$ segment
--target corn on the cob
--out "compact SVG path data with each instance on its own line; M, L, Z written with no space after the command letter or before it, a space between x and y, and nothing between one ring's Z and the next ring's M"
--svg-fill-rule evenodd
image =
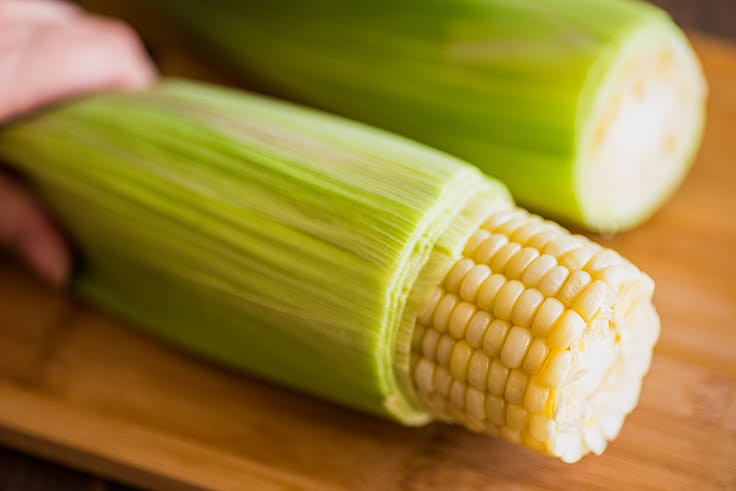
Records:
M266 99L185 82L167 82L143 93L99 95L50 110L0 131L0 155L26 173L81 247L84 263L74 285L81 294L135 321L150 332L223 363L347 405L417 425L439 417L573 461L589 450L600 452L634 406L658 330L658 320L651 304L652 281L616 254L514 207L504 187L461 161L397 137L347 121Z
M244 74L248 82L276 94L382 127L458 156L507 184L517 201L530 209L596 230L615 231L631 227L649 217L682 180L699 142L704 110L704 83L696 58L681 32L662 11L645 3L620 0L383 0L376 2L347 2L340 0L224 0L215 5L206 0L156 0L170 18L184 24L220 58Z
M508 208L493 213L469 239L462 254L426 303L418 319L412 345L413 375L420 398L441 418L462 423L471 430L496 435L572 462L589 451L601 454L609 440L615 438L626 414L633 409L638 397L640 383L649 366L652 350L659 333L659 321L651 303L653 281L617 254L518 209Z

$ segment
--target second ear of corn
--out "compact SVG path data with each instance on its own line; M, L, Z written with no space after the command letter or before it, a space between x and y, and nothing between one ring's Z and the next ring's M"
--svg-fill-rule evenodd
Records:
M345 120L260 97L187 82L169 81L142 93L98 95L49 110L0 130L0 156L26 174L83 252L83 264L73 286L81 295L131 320L153 334L222 363L349 406L414 425L438 418L510 440L572 463L590 451L600 453L619 430L624 417L634 408L658 333L658 319L651 302L653 282L619 255L514 207L504 186L486 177L469 164L401 138Z
M185 26L198 43L209 47L211 54L241 73L247 82L272 93L391 130L460 157L507 184L518 203L540 213L599 232L628 229L649 217L682 181L697 148L703 123L705 86L700 67L685 37L664 12L643 2L627 0L385 0L349 3L343 0L222 0L215 5L207 0L157 0L147 4L157 6L169 19Z

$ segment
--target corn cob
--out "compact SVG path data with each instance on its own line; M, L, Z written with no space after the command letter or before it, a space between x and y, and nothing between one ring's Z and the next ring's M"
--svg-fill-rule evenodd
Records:
M167 81L142 93L102 94L55 108L0 130L0 156L25 173L80 247L84 260L73 286L79 294L129 319L151 333L191 351L248 372L359 409L415 425L438 418L510 440L572 462L589 451L601 452L636 402L658 332L658 320L651 303L652 281L620 256L514 207L505 188L462 161L378 130L269 99L182 81Z
M649 368L652 350L659 333L658 317L651 303L653 281L620 256L520 209L508 208L494 212L468 240L463 253L429 298L417 321L412 343L413 373L420 398L439 418L464 424L468 429L502 437L573 463L589 451L600 454L619 431L625 417L637 403L641 380Z
M462 158L508 185L518 203L543 214L599 231L616 231L630 228L648 218L682 181L697 148L703 122L705 86L699 65L685 38L663 11L642 2L623 0L385 0L359 3L336 0L286 0L272 3L255 0L224 0L215 7L208 0L158 0L152 3L210 47L212 53L242 73L248 83L271 93L388 129Z

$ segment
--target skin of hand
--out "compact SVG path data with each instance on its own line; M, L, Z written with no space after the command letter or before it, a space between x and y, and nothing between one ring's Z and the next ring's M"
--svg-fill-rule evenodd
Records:
M133 90L146 87L155 79L156 73L137 36L128 26L120 22L87 14L73 5L54 0L0 0L0 124L6 123L18 115L56 101L100 90ZM0 247L18 253L38 276L50 284L60 286L67 281L70 269L71 255L69 247L49 217L26 188L10 176L0 173Z

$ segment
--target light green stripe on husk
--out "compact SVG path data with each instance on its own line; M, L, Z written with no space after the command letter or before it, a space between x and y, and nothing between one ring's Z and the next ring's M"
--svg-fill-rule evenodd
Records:
M439 280L467 238L492 207L509 201L506 189L461 161L389 134L331 116L257 96L181 81L167 81L146 92L97 95L49 110L0 131L0 156L26 174L81 247L84 263L74 285L83 295L129 318L155 334L208 357L299 389L374 413L390 415L406 423L424 423L430 416L414 403L408 371L408 351L415 313L429 284Z

